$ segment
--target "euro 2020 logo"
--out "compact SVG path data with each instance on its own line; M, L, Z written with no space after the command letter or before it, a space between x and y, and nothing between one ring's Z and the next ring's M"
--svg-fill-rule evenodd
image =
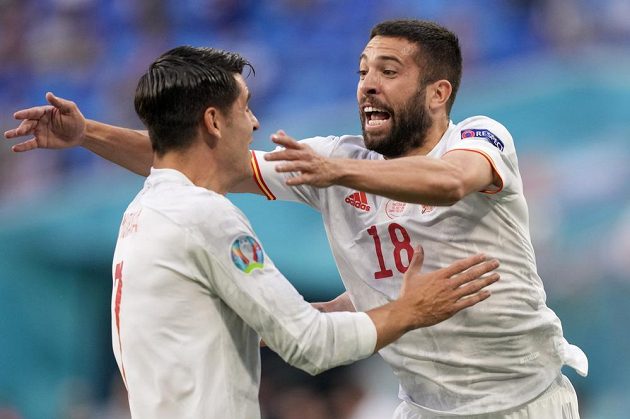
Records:
M261 246L254 237L247 235L243 235L234 240L231 247L231 257L233 262L237 268L247 274L251 273L254 269L262 269L264 265L264 254Z

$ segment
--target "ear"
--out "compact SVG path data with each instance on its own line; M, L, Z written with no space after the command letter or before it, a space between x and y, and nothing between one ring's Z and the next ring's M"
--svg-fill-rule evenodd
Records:
M433 110L437 110L443 107L445 108L448 101L452 93L452 87L451 83L447 80L443 79L430 84L427 88L427 95L428 105L429 109Z
M224 126L224 119L222 114L217 108L213 107L208 107L205 111L203 117L203 127L208 135L216 139L221 138L222 130Z

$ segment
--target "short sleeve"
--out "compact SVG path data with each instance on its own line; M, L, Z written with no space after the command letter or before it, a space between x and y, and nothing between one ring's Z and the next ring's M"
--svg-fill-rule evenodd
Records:
M446 153L455 150L466 150L481 154L487 159L493 170L501 180L501 185L492 187L482 192L493 194L517 192L520 187L520 176L518 170L518 164L515 147L511 134L503 125L492 119L482 116L477 116L465 120L456 126L449 139L449 143Z
M265 196L270 200L276 200L293 201L305 203L318 210L320 209L320 189L307 185L291 186L286 186L286 180L295 174L289 173L280 173L275 171L275 166L280 162L272 162L264 160L264 155L268 152L260 151L252 151L252 166L254 174L254 179L256 183ZM314 151L323 156L330 157L333 151L338 142L338 137L331 136L329 137L315 137L299 141L308 145L315 150Z

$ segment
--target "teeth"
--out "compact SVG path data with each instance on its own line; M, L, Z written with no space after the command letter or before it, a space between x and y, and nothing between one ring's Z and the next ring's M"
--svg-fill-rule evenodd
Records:
M364 112L387 112L386 110L379 108L367 106L365 107L364 108Z
M379 126L385 123L388 120L368 120L367 123L368 126Z

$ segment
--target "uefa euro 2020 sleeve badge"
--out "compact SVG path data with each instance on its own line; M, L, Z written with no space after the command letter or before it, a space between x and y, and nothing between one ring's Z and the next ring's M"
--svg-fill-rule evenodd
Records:
M231 246L231 257L234 264L237 268L247 274L248 274L257 269L262 269L264 266L264 254L261 246L254 237L247 235L242 235L234 240Z

